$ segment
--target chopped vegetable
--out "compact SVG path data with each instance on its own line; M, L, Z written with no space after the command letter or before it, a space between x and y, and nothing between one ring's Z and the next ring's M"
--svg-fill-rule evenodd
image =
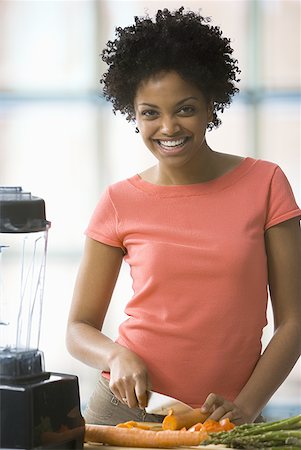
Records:
M129 421L115 425L118 427L123 428L137 428L146 430L150 430L152 428L148 425L145 425L141 423L139 423L135 421Z
M163 430L180 430L185 427L187 429L199 422L203 423L208 416L202 413L200 408L192 409L192 410L182 414L174 414L171 409L169 413L164 419L162 425Z
M219 422L220 426L222 427L224 431L229 431L235 428L235 424L231 422L229 418L224 418L226 419L221 419Z
M232 422L230 422L229 418L224 418L226 419L221 419L220 421L216 421L211 419L208 419L203 423L200 422L189 428L189 431L199 431L212 432L229 431L236 427L235 426Z

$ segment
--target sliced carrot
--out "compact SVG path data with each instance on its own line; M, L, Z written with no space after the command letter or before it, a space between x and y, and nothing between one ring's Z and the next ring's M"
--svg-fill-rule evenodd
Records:
M229 431L235 427L235 425L231 422L230 422L229 418L225 418L227 419L221 419L220 421L216 421L211 419L207 419L204 423L198 423L189 428L189 431L205 431L209 433L210 432Z
M203 425L203 430L209 432L216 432L223 431L222 427L219 422L212 419L207 419Z
M86 424L85 429L85 442L94 442L117 446L130 447L163 448L170 448L180 446L188 446L199 445L204 440L208 438L208 434L200 432L176 431L169 430L161 431L144 430L136 428L123 428L115 426L107 426Z
M129 421L115 425L118 427L123 428L137 428L146 430L150 430L151 428L150 426L139 423L135 421Z
M180 430L184 427L187 429L199 422L204 422L208 416L202 413L200 408L196 408L192 410L182 414L173 414L172 409L170 412L163 420L162 425L163 430Z
M222 427L223 430L225 431L229 431L233 429L234 427L235 429L235 424L231 422L229 418L224 418L226 419L221 419L219 422Z
M188 431L204 431L204 424L200 422L196 424L189 428Z

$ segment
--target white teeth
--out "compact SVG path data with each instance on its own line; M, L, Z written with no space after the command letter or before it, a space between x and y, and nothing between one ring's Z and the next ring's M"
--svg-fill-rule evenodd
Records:
M170 140L167 141L159 140L160 145L162 145L166 147L175 147L181 145L185 142L185 138L182 138L184 139L170 141Z

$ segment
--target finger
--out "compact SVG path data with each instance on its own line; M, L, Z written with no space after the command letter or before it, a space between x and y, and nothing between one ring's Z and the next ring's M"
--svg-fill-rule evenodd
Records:
M136 397L138 402L139 408L143 409L147 406L148 396L146 391L145 388L142 388L138 385L136 385L135 390Z
M151 388L149 378L146 372L143 376L137 376L135 379L136 382L135 387L135 393L138 400L139 408L143 409L147 406L148 400L148 394L147 390Z
M240 411L234 409L234 410L229 411L226 413L224 415L220 420L228 418L231 422L233 422L242 419L242 415L238 412Z
M123 404L127 405L127 401L126 390L125 392L124 388L120 387L118 391L118 396L116 396L120 402L121 401Z
M201 412L205 413L209 413L216 409L216 408L224 403L224 399L221 397L213 393L210 393L204 403L201 408Z
M147 383L146 387L147 391L151 391L152 389L152 387L150 379L147 377Z
M152 386L150 381L148 378L147 382L146 393L146 402L145 407L147 407L149 399L150 391L152 390Z
M210 415L207 419L211 419L217 421L221 420L224 416L228 416L232 410L233 406L231 408L230 404L225 403L215 409Z
M114 390L110 390L112 391L112 393L117 400L124 404L127 404L127 399L126 394L122 394L118 391Z
M118 383L110 382L109 386L110 390L112 393L121 403L126 404L127 404L127 401L125 389L122 388L124 387L119 386Z
M134 389L128 388L126 392L126 394L127 404L129 408L134 408L138 406L138 400L135 393Z
M137 381L135 376L134 376L129 380L126 381L128 382L124 384L125 394L126 400L127 398L127 403L128 407L133 408L137 407L138 405L138 400L136 394L136 389Z
M236 425L241 425L246 424L246 420L243 419L243 417L239 417L241 418L235 418L230 421Z

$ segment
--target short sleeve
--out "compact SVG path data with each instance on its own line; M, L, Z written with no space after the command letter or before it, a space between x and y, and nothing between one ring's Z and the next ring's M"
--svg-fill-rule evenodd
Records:
M124 250L123 244L118 234L118 221L117 214L109 193L109 188L107 188L100 198L93 213L87 228L85 231L86 236L103 243L116 247L120 247Z
M289 182L287 178L279 166L276 166L273 176L271 180L268 202L267 215L266 214L265 230L277 224L285 221L292 218L297 217L301 217L301 211L298 206L295 199L292 189Z

